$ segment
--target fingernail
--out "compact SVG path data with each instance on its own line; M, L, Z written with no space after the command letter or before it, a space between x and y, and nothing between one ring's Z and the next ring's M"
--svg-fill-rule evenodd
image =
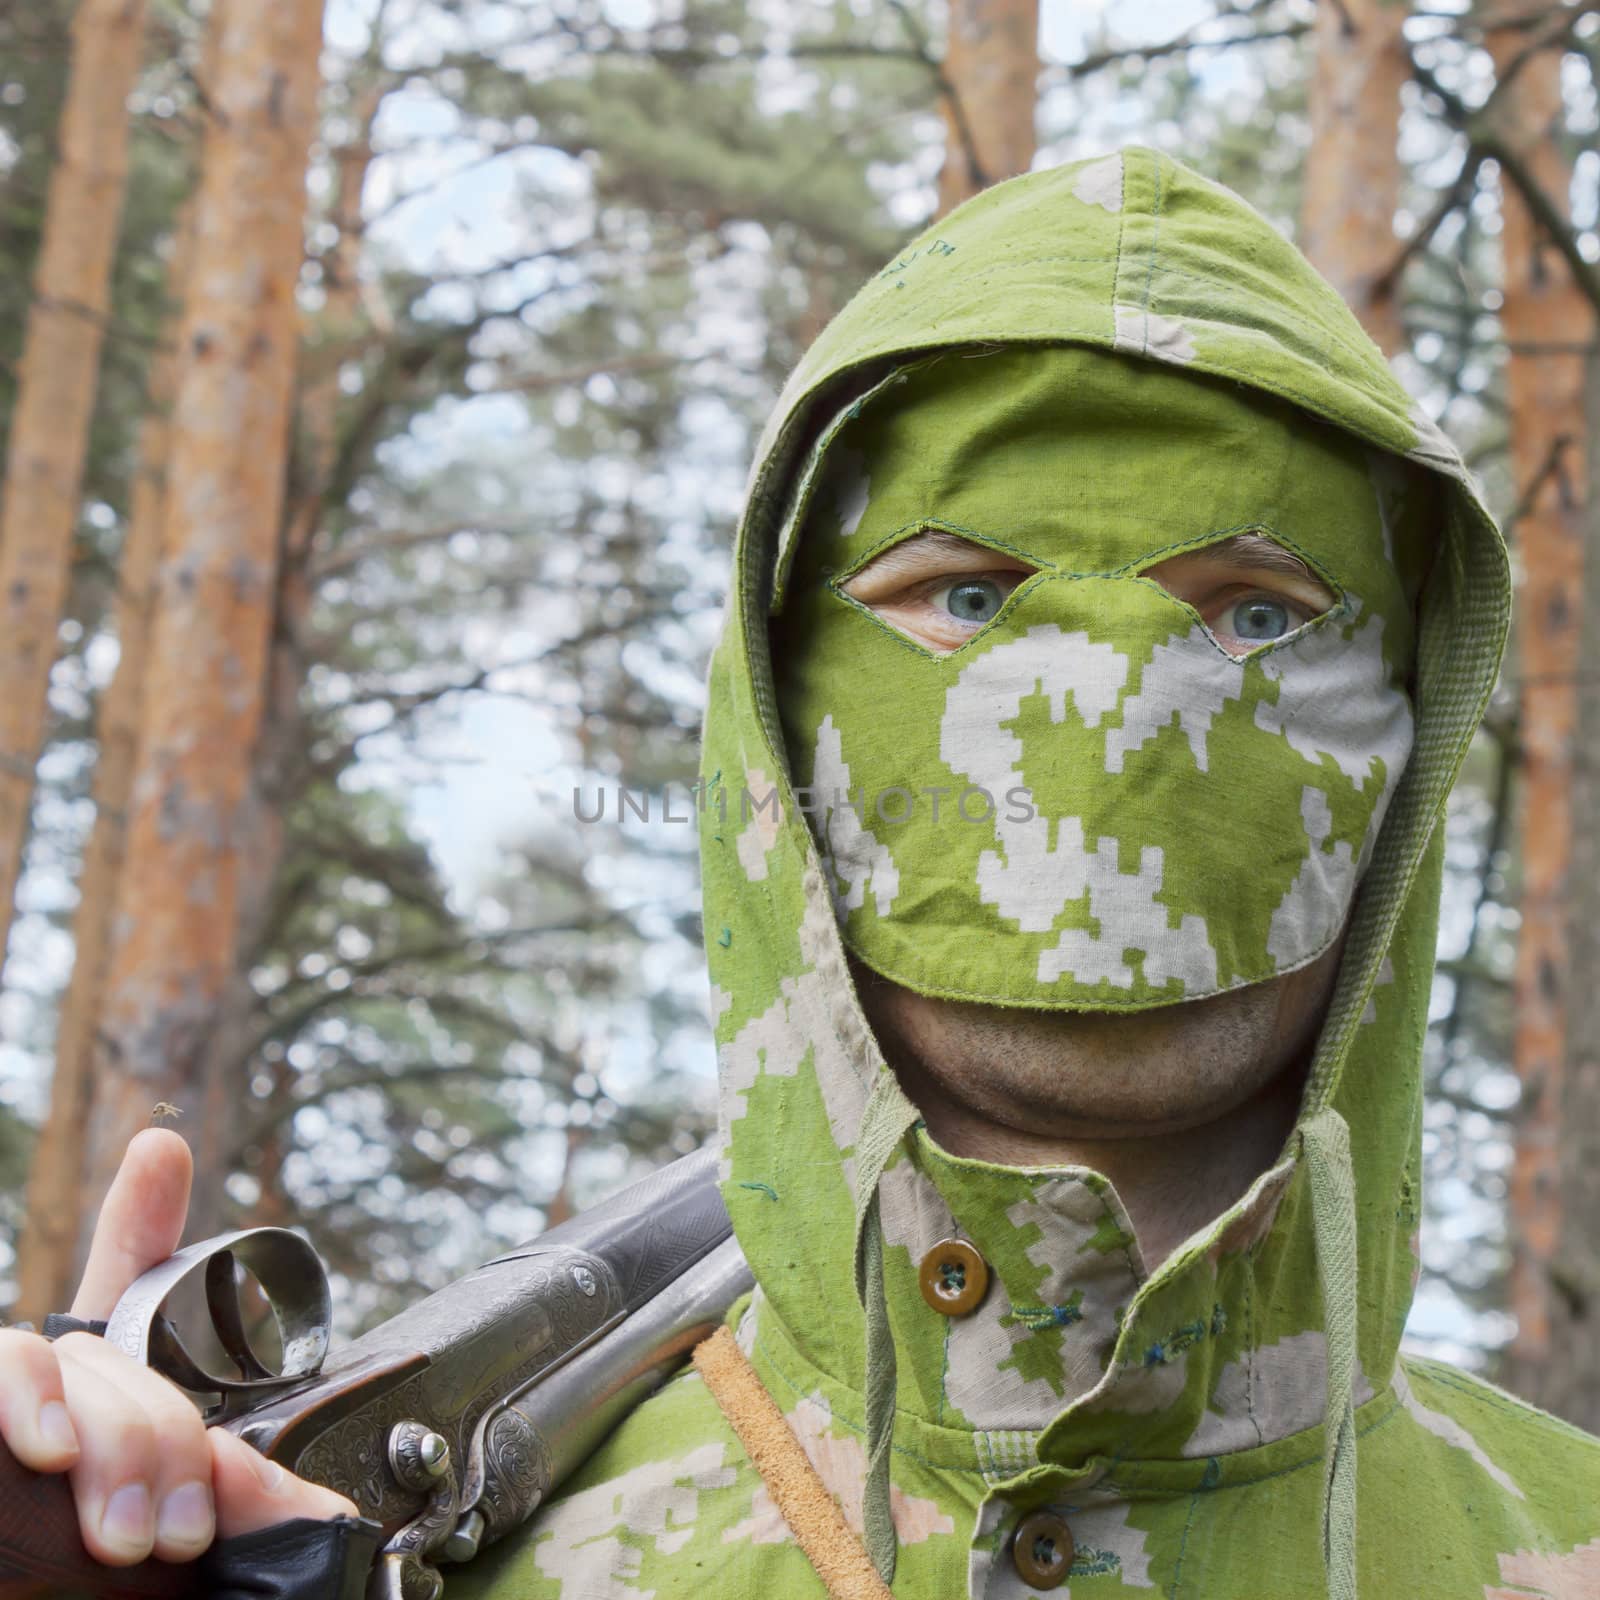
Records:
M286 1469L256 1451L252 1466L260 1482L269 1493L276 1493L284 1481Z
M50 1454L61 1456L76 1454L78 1448L77 1436L64 1402L52 1400L44 1403L38 1411L37 1429L40 1440Z
M102 1537L107 1544L127 1552L147 1552L153 1542L151 1494L148 1487L140 1481L123 1485L109 1499L102 1514L100 1525Z
M209 1484L193 1481L172 1490L164 1499L160 1508L157 1526L158 1541L184 1546L204 1546L209 1543L214 1532L214 1515Z

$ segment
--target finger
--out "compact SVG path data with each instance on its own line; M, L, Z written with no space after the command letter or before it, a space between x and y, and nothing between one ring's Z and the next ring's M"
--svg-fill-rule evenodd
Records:
M107 1379L92 1365L78 1359L81 1344L101 1342L89 1335L72 1334L56 1342L66 1401L79 1437L80 1454L70 1473L84 1546L95 1559L111 1567L134 1564L149 1555L154 1541L154 1502L152 1489L158 1469L155 1430L144 1410L117 1382Z
M188 1144L172 1130L148 1129L134 1136L100 1210L85 1272L72 1307L72 1315L86 1319L107 1319L119 1298L137 1277L172 1254L182 1236L194 1168Z
M58 1359L50 1344L37 1335L13 1329L0 1330L0 1437L17 1461L37 1472L62 1472L78 1460L78 1441L65 1400Z
M295 1518L304 1517L322 1520L359 1515L356 1506L343 1495L293 1475L221 1427L208 1430L212 1454L213 1479L219 1534L224 1538L252 1532Z
M142 1410L154 1433L154 1474L148 1483L155 1516L153 1553L164 1561L190 1561L210 1546L215 1530L211 1483L211 1456L200 1414L191 1400L168 1380L93 1336L68 1336L62 1364L76 1362L119 1389L123 1396Z

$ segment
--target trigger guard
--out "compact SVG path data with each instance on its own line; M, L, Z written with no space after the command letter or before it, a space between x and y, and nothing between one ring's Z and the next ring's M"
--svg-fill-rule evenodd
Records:
M312 1246L289 1229L263 1227L223 1234L185 1247L135 1280L121 1297L108 1320L104 1338L137 1361L159 1370L186 1388L219 1393L224 1397L267 1392L313 1376L321 1369L331 1338L331 1296L326 1271ZM208 1372L190 1356L160 1308L185 1279L203 1273L213 1325L220 1341L242 1375L228 1378ZM283 1347L282 1371L272 1375L244 1345L231 1261L236 1260L256 1277L278 1321ZM235 1294L231 1302L224 1298L224 1289Z

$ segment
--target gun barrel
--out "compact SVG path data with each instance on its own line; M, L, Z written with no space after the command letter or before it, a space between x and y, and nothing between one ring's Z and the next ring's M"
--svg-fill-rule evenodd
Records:
M429 1497L400 1481L389 1465L389 1441L396 1426L413 1422L445 1439L464 1503L477 1502L487 1423L509 1397L543 1384L598 1340L608 1344L661 1295L700 1275L698 1268L732 1234L710 1152L698 1152L652 1174L607 1201L471 1272L345 1347L319 1377L255 1408L234 1426L250 1443L296 1472L345 1493L370 1517L393 1529L410 1520Z
M486 1519L488 1539L499 1537L532 1512L548 1491L575 1470L633 1407L657 1388L722 1321L731 1305L753 1287L753 1277L736 1241L730 1238L615 1330L545 1378L504 1402L500 1414L514 1413L540 1443L549 1478L530 1502L515 1509L514 1521ZM506 1426L490 1418L485 1433Z

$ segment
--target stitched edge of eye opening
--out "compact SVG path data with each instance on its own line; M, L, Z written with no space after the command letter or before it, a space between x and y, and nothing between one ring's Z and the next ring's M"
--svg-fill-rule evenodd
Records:
M1189 537L1106 571L1069 571L1003 539L939 519L921 518L885 535L847 567L827 575L825 586L901 644L927 660L946 660L963 653L1006 618L1025 595L1046 581L1096 579L1136 582L1152 589L1188 615L1222 657L1241 666L1293 644L1326 625L1348 620L1358 614L1345 587L1315 557L1265 523L1253 522ZM845 591L842 587L887 551L925 532L943 532L979 548L995 550L1035 564L1035 569L1004 598L1000 609L959 644L943 650L928 647L881 616L872 606ZM1172 556L1209 547L1246 534L1257 534L1293 554L1334 593L1333 603L1286 633L1239 654L1227 649L1196 608L1145 574L1148 568Z
M1116 571L1117 576L1125 575L1153 583L1194 617L1216 647L1227 659L1243 664L1293 644L1323 626L1336 621L1347 621L1357 613L1347 589L1315 556L1268 523L1255 521L1178 541L1150 555L1135 559ZM1158 580L1144 578L1148 568L1176 555L1200 550L1246 535L1256 535L1271 541L1303 562L1312 576L1321 580L1332 593L1334 602L1291 630L1240 654L1227 650L1195 608L1173 595Z
M843 584L861 573L885 552L925 532L945 533L979 547L999 551L1029 563L1036 571L1058 571L1060 564L1047 560L1000 537L937 518L920 518L884 535L852 562L835 573L830 581Z
M1178 554L1187 553L1248 535L1256 535L1284 549L1304 563L1310 573L1324 582L1334 594L1336 604L1346 599L1345 586L1318 558L1268 523L1253 521L1181 540L1124 564L1108 575L1118 576L1129 575L1142 576L1149 567Z
M1033 587L1039 580L1060 575L1054 565L1006 541L937 519L918 519L885 536L852 563L827 577L826 586L838 598L861 613L898 642L927 660L944 660L960 654L1003 620L1023 592ZM980 549L991 549L1031 563L1035 568L1005 597L995 615L984 622L959 644L943 650L929 647L879 615L872 606L845 591L842 587L887 551L925 532L946 533Z

